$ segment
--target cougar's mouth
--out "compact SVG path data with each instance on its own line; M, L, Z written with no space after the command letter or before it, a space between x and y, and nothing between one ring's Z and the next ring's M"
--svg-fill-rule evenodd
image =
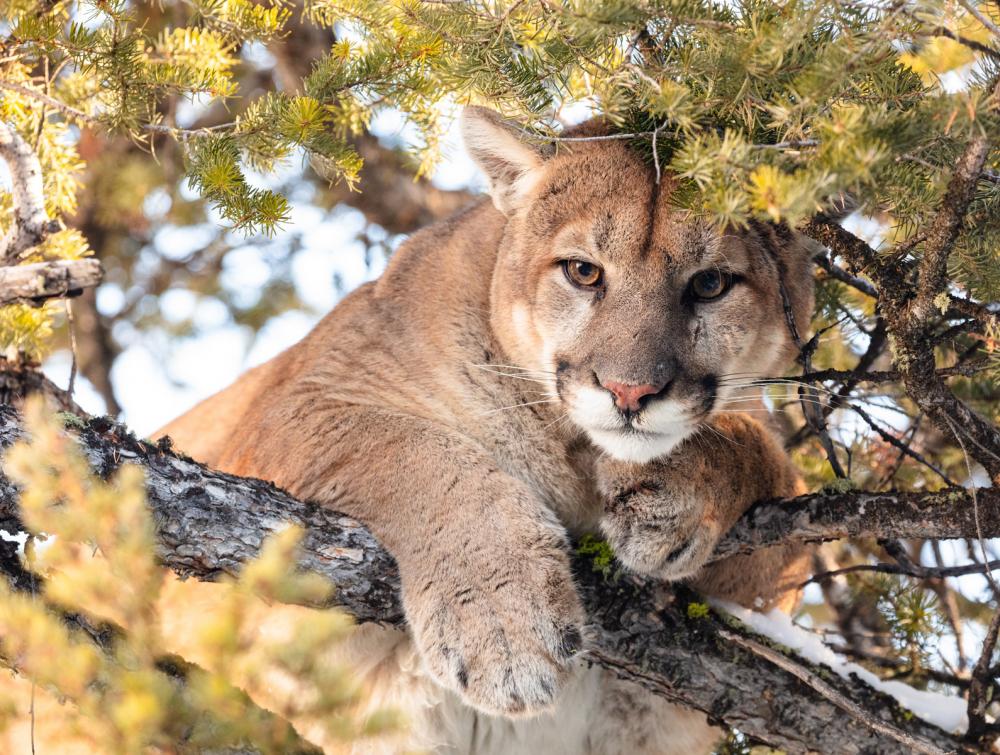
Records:
M666 454L693 432L697 424L685 402L664 398L636 412L621 412L604 389L581 386L560 394L568 408L570 418L591 440L596 446L616 459L641 463Z

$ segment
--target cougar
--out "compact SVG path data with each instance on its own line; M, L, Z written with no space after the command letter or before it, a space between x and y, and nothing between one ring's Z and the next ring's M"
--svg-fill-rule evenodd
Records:
M352 515L367 525L399 563L407 631L361 626L350 644L349 660L369 690L370 705L400 707L409 719L405 738L377 745L389 751L420 750L453 753L689 753L708 750L719 734L700 713L684 710L585 661L586 621L570 572L569 545L573 536L600 532L626 569L661 580L687 580L702 592L750 606L788 605L804 559L797 548L782 545L706 566L718 541L754 500L798 494L803 484L766 422L755 378L780 372L796 351L785 316L807 325L814 297L807 242L783 225L757 222L723 231L678 206L678 179L659 172L622 140L536 141L489 109L465 110L461 126L467 149L488 179L490 197L414 235L399 248L381 277L349 294L306 338L162 429L182 451L219 470L273 481L295 495ZM568 137L601 136L607 128L597 119L568 131ZM321 722L309 732L322 740Z

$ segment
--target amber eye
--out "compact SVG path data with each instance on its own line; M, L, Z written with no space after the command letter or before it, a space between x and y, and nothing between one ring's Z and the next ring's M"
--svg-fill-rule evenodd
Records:
M561 263L564 273L568 280L576 286L586 288L592 288L597 286L602 282L603 276L603 270L598 266L592 263L581 260L565 260Z
M705 301L719 298L728 291L734 281L731 274L715 269L700 272L693 276L689 283L689 290L692 296L697 300Z

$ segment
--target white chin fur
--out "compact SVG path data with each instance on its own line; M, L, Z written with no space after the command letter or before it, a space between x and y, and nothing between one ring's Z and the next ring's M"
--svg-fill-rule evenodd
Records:
M588 387L577 388L571 403L570 414L575 423L587 432L594 444L616 459L629 462L643 463L667 454L688 436L694 428L686 421L686 413L677 401L668 399L655 402L639 416L635 431L625 428L621 416L614 407L610 394L605 390Z
M621 430L614 431L587 429L586 431L594 444L617 460L635 463L644 463L668 454L685 438L687 434L659 434L632 432Z

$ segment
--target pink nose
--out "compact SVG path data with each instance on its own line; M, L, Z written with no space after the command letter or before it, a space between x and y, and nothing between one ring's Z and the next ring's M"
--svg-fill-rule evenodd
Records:
M608 380L602 386L614 395L616 406L623 411L638 411L641 407L642 399L647 396L654 395L660 392L663 387L650 384L630 385Z

